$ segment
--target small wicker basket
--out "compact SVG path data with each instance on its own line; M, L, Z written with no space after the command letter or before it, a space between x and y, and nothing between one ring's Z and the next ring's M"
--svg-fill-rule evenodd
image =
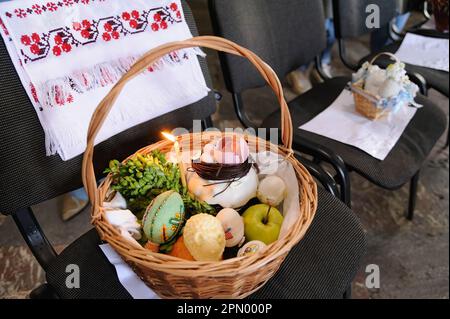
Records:
M165 44L146 53L122 78L102 101L94 112L89 126L87 146L83 161L82 175L85 188L92 204L92 221L102 239L110 244L133 269L147 285L163 298L243 298L251 294L263 286L277 271L290 250L303 238L313 219L317 206L317 185L309 173L293 156L292 145L292 122L280 81L272 69L252 52L230 41L216 37L206 36ZM245 57L252 62L275 92L280 104L282 119L281 128L283 146L277 146L265 140L252 136L244 136L254 151L270 150L277 153L291 163L298 179L300 207L299 217L293 224L285 236L267 247L264 251L251 256L229 259L218 262L206 262L188 261L160 253L154 253L143 248L136 248L123 238L117 230L109 224L105 217L102 203L111 184L111 176L107 176L101 185L97 187L93 164L94 140L110 110L126 83L160 58L173 51L185 48L201 46ZM180 148L188 147L194 138L200 139L203 145L223 134L219 132L207 132L179 136ZM163 140L137 151L145 154L157 149L165 153L172 149L173 143Z
M359 81L351 84L350 88L353 93L356 111L362 115L372 120L376 120L386 115L389 111L389 109L382 106L381 103L382 99L378 96L376 96L364 90L364 79ZM387 52L382 52L373 58L370 63L372 65L380 56L385 55L390 57L397 62L399 62L398 58L394 54Z

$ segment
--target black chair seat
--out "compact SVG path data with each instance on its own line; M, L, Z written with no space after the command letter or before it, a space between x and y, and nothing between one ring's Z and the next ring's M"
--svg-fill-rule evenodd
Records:
M342 157L346 165L374 183L386 189L397 189L410 180L419 170L433 147L445 130L446 126L446 116L438 107L422 96L416 98L417 102L424 105L416 114L393 149L383 162L356 148L313 133L298 129L299 127L312 119L328 107L338 97L350 79L341 77L322 83L289 103L294 129L294 143L303 139L315 142L328 148ZM279 127L280 119L280 112L276 111L263 121L262 127L269 128Z
M290 253L279 271L264 287L254 294L251 298L341 298L357 272L361 259L364 255L366 242L364 232L358 218L341 202L322 189L319 189L319 207L315 218L305 237ZM47 282L61 298L115 298L126 299L132 298L119 282L114 268L108 261L98 246L102 242L93 228L65 249L50 266L47 272ZM77 264L80 269L80 289L67 289L65 283L67 275L66 270L67 264Z
M420 35L431 37L446 39L449 39L449 33L446 33L438 31L434 29L426 29L421 28L413 30L407 32L409 32Z
M424 77L426 81L428 86L433 88L448 97L449 95L449 73L444 71L408 64L406 64L406 68L407 72L412 73L416 73L420 74ZM360 67L364 62L368 61L370 62L377 54L381 52L385 52L396 53L400 47L401 42L396 42L383 48L381 51L373 53L367 56L360 60L359 65ZM376 64L384 68L393 63L393 61L388 57L384 56L377 59Z

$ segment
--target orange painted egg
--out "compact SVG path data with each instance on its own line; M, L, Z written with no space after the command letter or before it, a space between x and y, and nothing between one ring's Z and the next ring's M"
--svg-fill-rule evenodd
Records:
M171 252L168 254L174 257L179 257L177 258L193 261L195 260L192 256L189 251L186 247L184 243L184 239L183 236L180 236L175 243L173 247Z

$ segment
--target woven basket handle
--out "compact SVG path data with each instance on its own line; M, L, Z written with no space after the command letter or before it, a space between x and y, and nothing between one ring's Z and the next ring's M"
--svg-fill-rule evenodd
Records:
M143 55L119 81L115 85L97 107L92 116L88 130L87 139L87 146L83 158L82 173L83 183L90 200L94 208L98 207L100 203L98 197L96 180L94 172L93 161L94 143L97 135L111 109L126 83L138 75L148 67L170 52L186 48L195 47L205 47L247 58L257 69L268 83L275 93L279 101L281 109L281 129L282 141L285 148L291 151L292 147L293 130L290 112L284 97L282 86L276 74L269 65L268 65L254 53L228 40L219 37L209 36L202 36L183 41L168 43L153 49Z
M397 63L401 61L393 54L389 52L382 52L378 54L370 61L370 64L373 65L378 58L384 55L388 56L393 60L397 62Z

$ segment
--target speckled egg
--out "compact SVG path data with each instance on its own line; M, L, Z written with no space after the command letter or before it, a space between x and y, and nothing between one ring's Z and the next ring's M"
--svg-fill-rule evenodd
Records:
M157 244L163 244L171 241L181 229L185 213L184 204L180 194L174 191L167 191L157 196L148 207L142 221L144 233L151 242Z
M184 242L186 247L195 260L200 261L217 261L221 260L225 247L225 234L220 220L213 216L206 214L198 214L193 216L187 221L183 231Z

